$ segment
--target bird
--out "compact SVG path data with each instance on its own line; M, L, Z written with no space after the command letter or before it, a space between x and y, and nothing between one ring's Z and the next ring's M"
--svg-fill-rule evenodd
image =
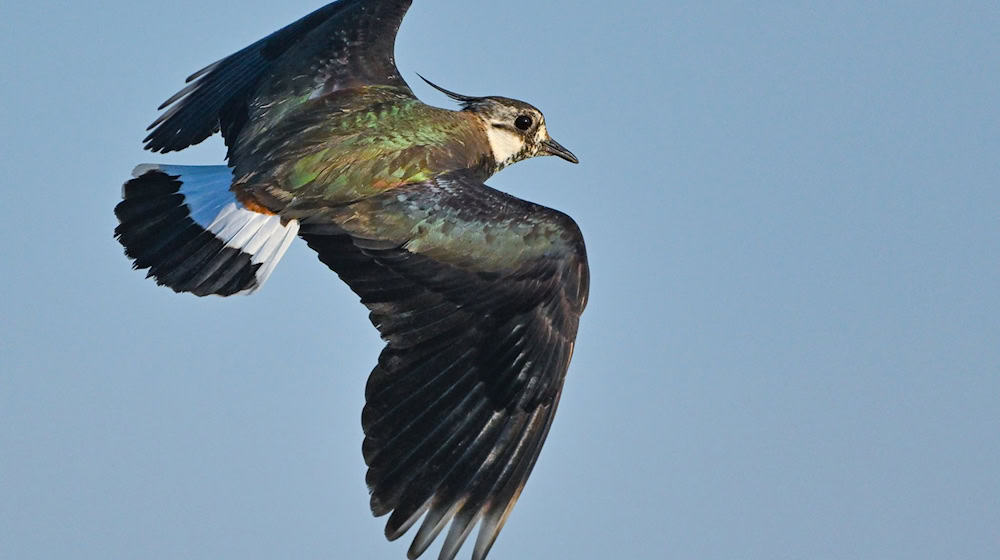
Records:
M485 559L519 497L553 422L589 292L589 267L581 229L569 215L490 188L484 182L505 167L536 156L555 156L576 164L577 156L550 137L543 114L530 104L507 97L463 95L424 81L459 105L456 110L434 107L418 100L398 71L394 58L396 34L413 0L337 0L189 76L186 86L163 103L144 140L144 148L157 153L180 151L220 132L226 147L225 164L210 166L140 164L123 187L114 234L137 269L177 292L222 296L251 294L261 287L297 236L358 295L385 344L366 383L362 449L372 514L386 517L385 537L397 540L422 519L406 555L420 557L447 526L438 558L452 560L478 524L472 559Z

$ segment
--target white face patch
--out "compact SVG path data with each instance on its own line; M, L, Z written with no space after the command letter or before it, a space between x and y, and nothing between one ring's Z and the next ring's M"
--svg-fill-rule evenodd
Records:
M519 135L505 128L498 128L486 122L486 131L488 139L494 158L498 165L503 166L512 163L513 159L522 149L525 143L523 138Z

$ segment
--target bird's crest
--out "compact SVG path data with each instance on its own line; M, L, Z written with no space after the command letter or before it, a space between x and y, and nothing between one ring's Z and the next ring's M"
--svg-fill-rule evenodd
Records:
M432 82L417 72L417 74L420 78L429 85L454 100L462 104L463 108L467 110L473 109L484 101L487 97L479 97L469 96L457 93L444 88Z

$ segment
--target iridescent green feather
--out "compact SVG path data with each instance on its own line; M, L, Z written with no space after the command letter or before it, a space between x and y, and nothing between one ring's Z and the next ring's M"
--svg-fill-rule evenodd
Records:
M452 173L426 183L410 185L347 205L326 210L323 221L331 220L346 232L359 238L398 243L409 251L461 268L485 272L503 273L513 271L532 261L574 253L581 238L577 226L568 216L515 198L465 178L462 173Z
M243 188L251 192L263 189L274 199L327 206L354 202L403 185L423 182L449 171L481 167L490 151L480 123L472 114L430 107L394 88L366 87L307 100L295 99L284 102L280 108L268 107L267 118L254 123L241 139L237 149L237 177L244 166L248 170Z

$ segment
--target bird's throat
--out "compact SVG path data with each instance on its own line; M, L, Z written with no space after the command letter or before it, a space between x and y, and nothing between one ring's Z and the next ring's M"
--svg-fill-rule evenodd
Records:
M485 126L488 142L494 158L498 170L503 168L515 162L524 149L524 143L522 138L513 132L506 129L493 126L487 123Z

